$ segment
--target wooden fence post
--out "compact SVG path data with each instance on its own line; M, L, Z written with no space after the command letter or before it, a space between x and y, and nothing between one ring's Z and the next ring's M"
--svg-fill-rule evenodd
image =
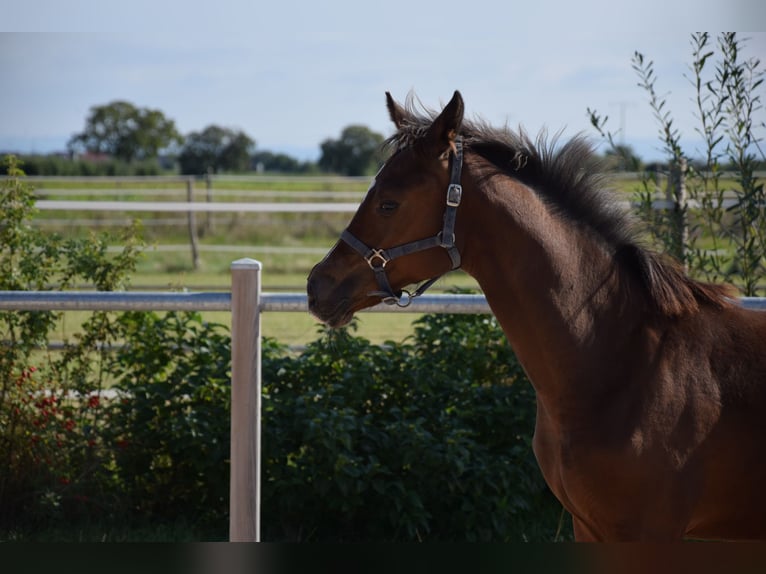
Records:
M212 168L208 167L206 174L206 202L211 204L212 200L213 173ZM208 211L206 215L204 226L204 234L207 236L211 234L213 230L212 214Z
M671 178L673 189L673 212L672 216L675 250L674 254L688 271L687 251L688 241L688 209L686 183L687 161L685 158L680 158L677 164L673 166L674 172Z
M231 451L230 461L230 541L260 542L261 445L261 262L246 258L235 261L231 264L232 280L231 308L232 316Z
M199 269L199 263L198 240L197 233L196 216L194 211L191 210L187 212L188 218L188 226L192 256L193 267L195 270ZM187 196L187 200L190 204L194 202L194 181L191 177L186 180Z

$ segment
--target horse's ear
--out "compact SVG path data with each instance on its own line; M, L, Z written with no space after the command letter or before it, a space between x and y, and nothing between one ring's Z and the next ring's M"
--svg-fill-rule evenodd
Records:
M396 125L397 129L401 129L405 122L405 119L407 114L403 107L395 101L389 92L386 92L387 106L391 120Z
M435 146L437 155L443 153L452 143L459 132L463 120L464 110L464 103L460 92L456 90L452 98L439 115L435 118L426 135L429 144Z

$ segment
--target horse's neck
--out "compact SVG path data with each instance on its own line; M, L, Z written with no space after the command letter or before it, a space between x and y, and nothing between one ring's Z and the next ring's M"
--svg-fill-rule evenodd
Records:
M480 284L495 315L540 395L554 395L558 398L565 392L585 392L583 388L572 388L578 378L587 379L595 364L603 361L603 337L619 337L630 325L619 324L625 318L628 302L625 287L606 249L587 233L551 213L549 209L532 190L518 183L510 190L492 189L493 183L489 181L482 189L468 190L464 197L473 197L466 210L467 226L471 230L465 238L463 266Z

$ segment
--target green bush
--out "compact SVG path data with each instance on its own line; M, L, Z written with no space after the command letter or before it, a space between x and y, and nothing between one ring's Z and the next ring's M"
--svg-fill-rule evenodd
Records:
M419 321L413 339L404 343L376 346L346 330L325 332L299 356L264 356L263 519L264 538L271 540L417 541L422 540L554 540L562 508L546 489L530 448L534 419L534 393L493 317L429 315Z
M264 343L262 526L264 540L290 541L549 540L571 537L571 531L560 532L561 507L544 485L529 445L534 422L534 394L495 320L484 316L427 315L417 323L414 338L380 347L353 335L353 330L322 330L318 339L297 355L269 338ZM109 372L118 378L119 399L109 411L103 442L114 445L110 479L120 493L119 516L139 524L195 523L198 537L227 537L228 497L230 339L221 326L204 324L196 313L129 313L120 320L126 345L117 352Z
M30 312L0 312L0 468L0 524L7 525L45 523L67 512L67 503L76 501L78 510L87 507L94 494L106 489L107 493L101 499L113 495L101 472L109 455L101 433L105 427L102 393L105 383L105 359L108 347L116 340L115 314L95 313L85 322L79 335L66 343L64 352L59 355L49 354L45 348L61 314L44 311ZM78 282L88 282L101 291L123 288L135 267L140 245L132 228L119 239L126 247L116 255L107 254L107 247L112 241L109 237L93 235L84 240L67 240L57 235L44 233L29 224L35 213L32 192L16 159L10 156L5 161L8 177L0 183L0 290L44 290L55 284L64 289Z
M224 523L228 509L229 475L227 462L229 458L230 338L220 326L203 323L198 313L132 313L123 314L120 323L126 344L117 352L109 370L118 380L114 387L120 399L113 403L104 433L114 447L112 472L122 491L122 504L126 513L161 520L183 517L201 527Z
M571 538L569 527L560 532L563 513L541 478L529 445L534 422L534 394L493 318L478 316L432 315L420 320L413 339L380 347L346 330L325 332L297 356L270 339L264 345L262 525L265 540L284 541L550 540ZM116 352L107 369L116 379L117 398L88 406L100 411L100 424L91 428L98 467L70 458L67 482L51 488L35 506L36 516L48 513L47 527L96 522L104 527L191 524L198 539L226 538L228 526L228 496L230 339L221 326L204 324L196 313L127 313L118 322L125 346Z

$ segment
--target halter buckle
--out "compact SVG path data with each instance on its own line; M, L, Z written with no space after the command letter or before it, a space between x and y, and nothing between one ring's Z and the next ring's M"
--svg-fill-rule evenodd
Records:
M383 269L390 260L386 253L385 249L379 249L371 248L370 253L364 257L365 260L368 264L371 269ZM372 262L377 259L381 260L381 265L376 267Z
M452 207L457 207L460 205L462 196L462 186L459 184L453 184L448 185L447 194L447 198L446 202L447 206Z

